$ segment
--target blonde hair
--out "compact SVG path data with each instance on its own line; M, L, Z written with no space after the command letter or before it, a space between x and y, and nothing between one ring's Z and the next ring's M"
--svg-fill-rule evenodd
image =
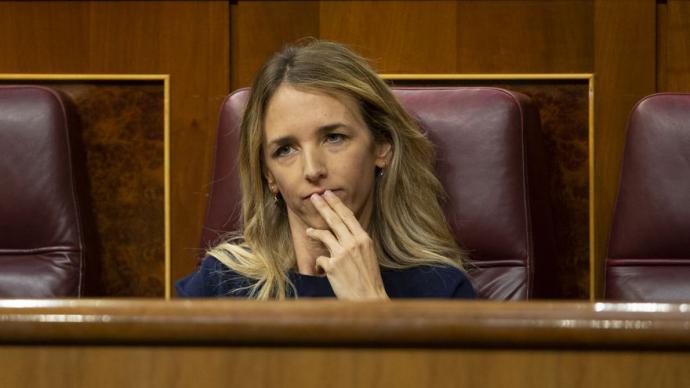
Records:
M241 124L239 163L242 197L243 230L231 235L223 242L206 253L216 258L233 271L254 281L248 287L250 297L258 299L283 299L290 294L297 296L287 272L297 265L284 201L276 202L263 175L263 125L269 101L279 86L283 83L333 94L350 96L357 102L364 121L372 132L375 143L386 142L391 144L392 155L384 175L375 179L375 202L368 232L373 241L380 265L387 268L402 269L423 265L450 266L461 269L465 255L457 245L446 221L439 202L444 196L443 188L433 172L434 149L431 143L420 131L416 122L399 103L383 80L372 70L364 59L340 44L321 40L309 40L300 44L286 47L272 57L264 64L255 78Z

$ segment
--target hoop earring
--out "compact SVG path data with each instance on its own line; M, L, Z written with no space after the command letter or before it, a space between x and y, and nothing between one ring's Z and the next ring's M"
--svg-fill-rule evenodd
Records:
M275 204L278 204L280 201L279 193L273 193L274 201Z

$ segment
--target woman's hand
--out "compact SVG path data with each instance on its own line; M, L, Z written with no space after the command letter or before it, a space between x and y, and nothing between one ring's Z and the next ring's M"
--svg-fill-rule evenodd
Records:
M330 230L315 229L311 228L307 229L307 235L311 238L321 241L330 252L330 257L321 256L316 259L316 265L324 270L336 296L340 299L389 299L385 291L373 242L349 208L332 192L326 191L322 197L317 194L312 195L311 201L329 226Z

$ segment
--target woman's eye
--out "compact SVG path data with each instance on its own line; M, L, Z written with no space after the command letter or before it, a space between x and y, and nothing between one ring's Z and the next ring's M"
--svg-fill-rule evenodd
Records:
M273 155L276 157L280 157L289 155L292 151L292 147L290 146L282 146L276 150Z
M338 143L344 140L345 138L345 136L341 134L335 133L331 133L333 134L327 134L325 138L327 143Z

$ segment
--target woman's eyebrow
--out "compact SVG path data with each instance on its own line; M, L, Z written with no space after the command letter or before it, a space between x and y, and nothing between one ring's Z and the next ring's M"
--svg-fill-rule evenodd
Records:
M268 143L269 148L273 146L279 146L297 141L295 137L291 135L287 135L289 136L284 136L276 138L272 140Z
M328 124L320 127L316 130L321 134L326 134L331 132L342 127L347 128L349 128L349 126L345 124L340 122L335 122L337 123Z
M351 128L346 124L339 122L335 123L329 124L318 127L317 130L318 134L322 136L340 128ZM296 141L296 137L291 135L283 136L271 140L268 144L269 147L278 146L294 142Z

